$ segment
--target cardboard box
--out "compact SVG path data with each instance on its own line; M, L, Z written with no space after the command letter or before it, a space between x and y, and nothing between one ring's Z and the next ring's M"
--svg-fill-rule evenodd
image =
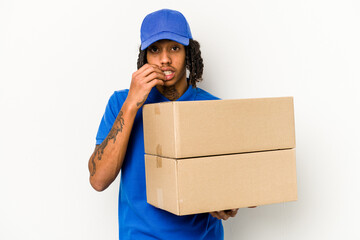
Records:
M295 149L290 149L286 150L280 150L260 152L181 159L174 159L145 154L147 201L154 206L168 211L178 215L183 215L215 211L284 202L297 200Z
M184 158L225 154L231 154L244 152L265 151L267 150L295 148L295 140L293 98L291 97L275 98L241 99L233 100L198 101L184 102L171 102L151 104L147 104L143 108L145 153L155 155L171 158Z

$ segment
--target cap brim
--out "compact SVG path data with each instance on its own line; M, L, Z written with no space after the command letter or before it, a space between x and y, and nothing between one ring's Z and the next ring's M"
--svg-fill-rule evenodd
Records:
M145 49L153 43L160 40L166 39L170 40L175 41L185 46L188 46L189 44L189 38L184 37L170 32L162 32L153 36L147 40L143 42L141 46L141 50L143 50Z

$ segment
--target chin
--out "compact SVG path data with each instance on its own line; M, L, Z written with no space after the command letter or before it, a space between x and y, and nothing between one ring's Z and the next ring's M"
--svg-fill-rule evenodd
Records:
M170 81L165 81L163 86L166 87L175 86L176 81L172 80L168 80Z

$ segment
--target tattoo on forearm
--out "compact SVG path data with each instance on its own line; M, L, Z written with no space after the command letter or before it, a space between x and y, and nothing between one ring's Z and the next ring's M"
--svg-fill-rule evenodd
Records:
M124 124L123 112L121 111L120 111L116 119L114 124L108 135L105 139L100 145L96 146L93 157L92 157L91 161L93 168L91 175L92 176L94 175L96 171L96 167L95 158L97 155L98 160L101 160L102 156L107 145L109 141L113 139L114 140L113 142L115 143L117 135L120 132L122 132Z
M95 174L96 170L96 168L95 157L100 146L101 145L96 145L94 152L94 153L91 159L91 163L93 167L92 169L91 176L93 176Z
M143 104L146 100L146 94L141 102L137 102L137 107L138 107Z

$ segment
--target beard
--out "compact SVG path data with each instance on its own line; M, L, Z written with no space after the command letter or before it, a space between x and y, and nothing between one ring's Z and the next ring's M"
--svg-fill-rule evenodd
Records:
M176 86L160 86L162 90L162 94L168 99L172 101L173 101L177 100L180 96L180 94L179 93L175 87Z

